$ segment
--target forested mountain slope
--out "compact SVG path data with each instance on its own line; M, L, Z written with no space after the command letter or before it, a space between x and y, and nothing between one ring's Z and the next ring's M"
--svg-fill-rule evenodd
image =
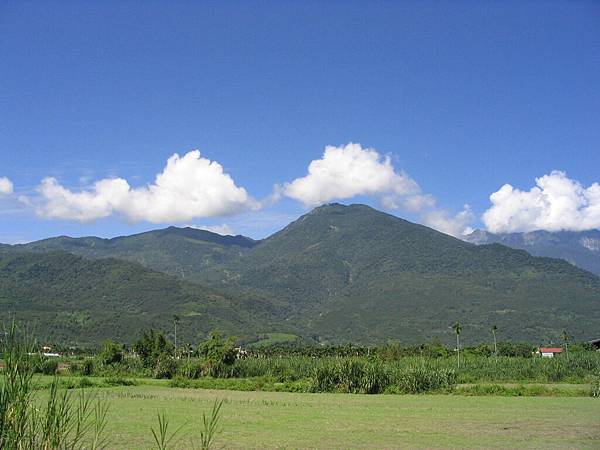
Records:
M41 251L58 248L94 258L108 256L126 259L196 282L222 293L224 309L214 314L225 323L240 323L240 330L261 328L265 331L292 331L317 341L373 343L396 339L406 342L420 342L438 338L446 342L454 340L451 325L457 321L463 322L463 337L468 343L489 340L491 325L498 325L501 339L538 341L558 338L563 329L580 339L593 337L600 326L600 278L559 259L541 258L498 244L477 246L363 205L330 204L317 208L266 239L257 242L243 237L222 237L211 233L199 235L197 230L173 228L110 240L55 238L14 248L23 251ZM180 287L173 277L167 282L179 286L173 290L177 299L193 291L193 283ZM159 286L165 300L173 296ZM67 297L76 304L77 295ZM73 278L82 277L75 271ZM177 304L189 303L178 299Z
M181 315L180 338L195 342L204 337L208 331L216 329L239 335L257 332L267 326L260 320L271 313L270 306L259 301L248 303L225 296L209 288L184 282L174 277L147 269L139 265L114 259L89 260L66 253L53 252L41 254L12 251L6 252L0 250L0 320L5 321L12 317L25 321L37 337L48 340L82 345L99 343L103 339L110 338L130 343L141 330L152 327L167 330L172 329L173 314Z

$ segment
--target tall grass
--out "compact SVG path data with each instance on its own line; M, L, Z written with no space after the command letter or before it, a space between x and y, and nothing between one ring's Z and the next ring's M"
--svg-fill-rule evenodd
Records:
M592 384L590 394L591 396L596 398L600 398L600 371L599 371L594 374L594 379L593 377Z
M328 392L337 391L341 392L375 394L384 392L419 393L451 389L456 381L456 375L454 369L434 368L424 363L409 365L395 365L357 359L342 359L338 361L326 363L316 368L312 380L312 390L318 392Z
M219 427L221 416L221 408L224 401L216 399L213 405L210 415L202 414L202 421L200 425L199 450L208 450L213 447L214 440L218 434L222 431ZM158 428L151 427L151 432L154 438L156 446L158 450L164 450L168 449L185 424L182 425L173 432L169 432L169 426L170 424L165 412L158 412ZM192 439L190 443L190 448L196 449L198 443Z
M209 416L203 413L200 433L200 450L210 450L215 438L221 431L219 427L220 417L221 417L220 413L223 402L223 400L218 400L216 399L213 405L211 412Z
M419 368L431 371L454 371L457 383L494 382L516 382L525 381L545 383L562 382L590 382L593 372L600 371L600 353L589 351L577 353L571 353L568 359L564 357L548 358L533 358L498 356L499 357L467 355L463 356L460 370L456 370L456 360L451 357L434 358L415 356L402 357L392 360L381 360L377 358L355 357L325 357L315 358L303 356L252 358L236 361L231 371L234 377L246 378L266 376L281 382L312 378L317 372L331 370L341 364L349 364L346 371L350 371L359 367L349 361L362 361L366 370L382 372L378 367L383 366L390 373L413 372Z
M169 433L169 421L167 417L165 412L158 412L158 426L156 429L152 427L151 432L154 438L158 450L165 450L169 448L169 445L183 426L183 425L173 432Z
M20 336L14 322L6 333L2 348L4 363L0 385L0 449L70 449L83 448L98 449L106 445L103 435L106 424L107 405L94 400L81 389L75 396L71 391L59 388L58 379L55 377L48 391L48 398L44 405L34 394L35 386L34 378L35 362L31 355L33 347L32 342Z

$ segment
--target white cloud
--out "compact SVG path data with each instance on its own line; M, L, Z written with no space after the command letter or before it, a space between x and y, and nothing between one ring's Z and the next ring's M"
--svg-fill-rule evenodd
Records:
M133 189L126 180L121 178L110 178L97 181L91 190L74 192L60 185L55 178L45 178L37 189L42 197L42 203L36 209L39 216L49 218L73 220L88 222L117 213L123 215L129 222L148 221L154 223L181 223L195 218L224 216L257 206L257 202L249 196L245 189L236 185L230 175L224 172L222 166L217 162L201 157L199 150L189 152L181 157L176 153L168 159L166 167L157 175L153 184Z
M216 225L196 225L193 224L189 225L185 225L188 227L208 231L219 234L224 236L228 235L233 237L235 235L234 231L230 226L226 224Z
M434 209L424 214L422 218L423 223L428 226L442 232L453 236L460 237L471 233L473 230L469 225L473 222L474 216L469 206L470 205L465 205L462 211L454 215L443 209Z
M301 202L308 208L335 200L351 198L360 195L375 196L384 208L401 210L416 213L425 224L445 233L459 236L469 231L468 224L474 219L468 207L454 217L446 211L436 207L436 200L432 195L423 193L418 183L406 173L394 169L390 156L382 156L375 149L362 147L359 143L350 143L345 146L327 146L321 159L313 160L308 167L308 174L276 189L274 195L284 195Z
M0 195L8 195L13 193L13 184L11 180L9 178L5 177L0 177Z
M402 197L420 195L420 189L417 183L407 174L396 172L389 156L382 157L376 150L369 148L364 148L359 144L350 143L343 147L327 146L321 159L313 160L308 167L308 175L285 184L282 191L285 196L295 199L310 207L319 205L335 199L346 199L361 195L378 195L388 203L402 203Z
M37 190L46 201L37 208L38 215L46 218L76 220L82 222L89 222L101 218L109 216L123 204L130 191L130 187L126 180L118 178L101 180L95 183L93 190L74 193L63 186L53 177L44 178Z
M570 230L575 231L587 230L600 227L600 184L594 183L586 188L578 181L568 178L565 172L555 171L536 179L536 186L527 191L521 191L507 183L489 197L492 205L483 215L483 221L490 232L508 232L531 231L540 229L550 231Z

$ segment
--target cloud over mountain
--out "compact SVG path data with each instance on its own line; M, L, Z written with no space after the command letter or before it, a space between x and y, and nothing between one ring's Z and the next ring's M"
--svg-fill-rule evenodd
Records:
M403 197L413 197L421 195L421 190L417 183L407 174L396 172L389 156L382 156L375 150L371 148L363 148L360 144L350 143L343 147L327 146L321 159L311 161L308 167L308 174L284 185L283 194L301 202L306 206L311 207L335 200L352 198L358 195L376 195L390 203L401 201Z
M482 218L488 230L495 233L506 232L523 232L537 230L558 231L562 230L581 231L600 227L600 184L594 183L586 188L580 182L569 178L565 172L559 171L554 171L549 174L535 179L537 184L528 191L522 191L509 184L504 185L490 196L492 206L484 213Z
M157 174L154 183L133 188L125 178L107 178L97 181L88 189L73 191L52 177L44 178L37 189L39 196L33 200L23 196L23 203L34 207L38 216L51 219L76 220L84 223L115 215L132 222L147 221L153 223L189 223L198 218L219 217L263 208L284 196L298 201L309 208L336 200L349 199L358 196L374 197L385 209L411 212L423 223L445 233L459 236L468 231L473 218L468 206L456 215L437 207L435 197L422 191L421 187L410 175L394 167L390 156L382 155L372 148L363 148L359 143L350 143L344 146L327 146L321 158L310 162L307 175L276 187L272 196L260 202L251 197L243 187L239 187L218 162L202 157L197 149L182 156L172 155L161 173ZM218 229L223 233L230 233L231 229Z
M335 200L341 200L363 195L376 197L384 208L402 210L416 213L422 222L443 232L457 236L464 234L473 218L468 206L455 216L436 206L436 200L432 195L424 193L417 182L407 173L395 169L389 156L382 156L374 148L363 148L359 143L350 143L344 146L327 146L321 158L310 162L308 169L308 174L283 185L280 189L281 194L298 201L309 208Z
M36 209L37 215L47 218L73 220L88 222L115 214L120 214L131 222L144 221L155 223L179 223L202 217L217 217L236 213L256 206L256 201L252 199L243 187L238 187L230 175L224 172L222 167L218 162L202 157L198 149L181 156L174 154L168 159L166 167L157 175L153 184L133 189L124 178L103 179L95 183L92 189L78 192L74 192L63 186L54 178L50 177L44 179L38 188L42 198Z

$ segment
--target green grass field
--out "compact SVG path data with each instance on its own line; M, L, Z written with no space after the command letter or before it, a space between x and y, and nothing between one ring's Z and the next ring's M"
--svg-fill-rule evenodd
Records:
M269 392L249 392L170 388L158 384L98 389L98 395L110 403L108 434L111 448L146 449L154 447L150 427L155 426L157 411L167 411L172 430L184 425L174 448L191 448L190 439L199 434L202 412L208 412L216 398L223 399L222 420L223 432L219 437L216 448L507 448L600 448L600 400L587 397L474 397L452 395L403 395L301 394Z

